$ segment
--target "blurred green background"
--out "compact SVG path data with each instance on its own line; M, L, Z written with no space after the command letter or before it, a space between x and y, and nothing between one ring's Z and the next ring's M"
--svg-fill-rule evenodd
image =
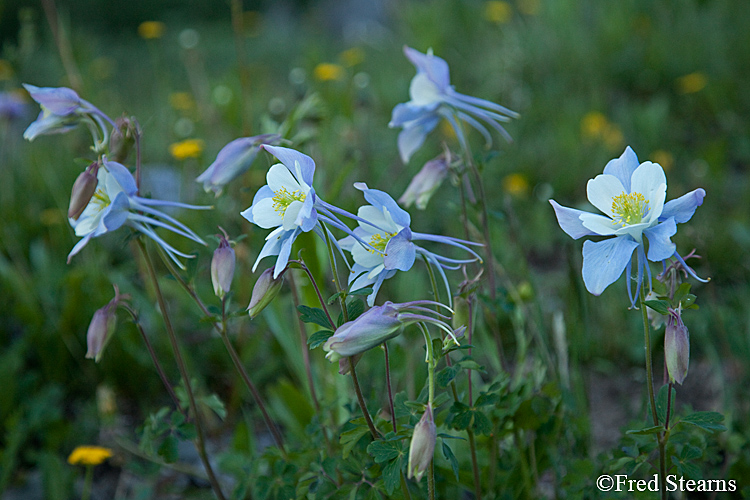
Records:
M452 84L461 92L500 103L522 114L507 127L515 142L506 145L499 136L489 153L474 133L475 151L488 155L483 175L489 195L494 247L506 281L521 289L534 314L527 332L540 359L554 359L550 372L570 374L570 407L578 410L571 426L572 455L591 456L613 445L626 421L637 417L643 397L641 314L628 310L623 278L596 298L586 293L580 276L581 246L559 230L548 199L585 210L585 184L629 144L642 160L660 162L668 176L668 200L702 186L708 195L689 224L681 225L674 239L682 256L694 248L702 259L691 261L699 275L712 281L694 286L700 308L683 316L691 334L691 370L678 395L678 404L725 413L728 432L719 437L726 466L737 480L750 468L750 406L746 389L750 379L750 124L750 11L743 0L618 1L614 2L554 0L466 1L462 0L244 2L239 42L244 52L244 69L240 69L228 1L57 1L60 28L69 37L74 67L81 78L80 95L112 116L135 115L142 125L149 186L193 203L216 204L211 216L181 212L180 218L204 237L221 225L233 236L250 235L238 245L237 308L247 304L255 277L249 271L266 234L238 216L265 180L266 156L215 202L193 180L231 139L260 132L283 119L303 97L317 92L315 111L300 125L301 149L317 161L316 192L353 212L362 200L350 184L361 180L398 198L421 165L440 151L440 141L456 141L444 127L433 133L407 166L400 162L395 144L398 131L386 128L394 105L406 101L414 69L402 54L402 45L433 51L450 64ZM0 118L0 491L29 492L32 498L70 498L76 472L64 459L77 444L101 442L103 428L132 429L167 400L134 327L124 319L101 364L85 359L85 333L93 312L112 298L111 282L132 296L159 353L168 359L170 349L123 232L96 239L67 266L65 260L76 239L65 218L70 188L81 169L73 160L90 154L86 130L25 142L21 134L39 111L29 99L23 116ZM64 68L43 8L37 1L0 1L0 91L20 93L20 84L70 87L70 68ZM297 349L282 333L294 328L287 291L262 319L236 323L238 346L259 385L279 412L285 396L304 386ZM191 365L236 415L244 394L230 371L220 340L212 336L180 288L166 284ZM423 232L462 235L456 190L446 182L423 213L412 209L413 225ZM409 290L426 287L426 276L393 278L380 293L380 300L416 299ZM200 248L197 272L200 293L211 298L208 265L211 249ZM169 146L187 139L203 141L199 156L178 160ZM553 318L562 315L567 340L566 357L553 347ZM512 360L518 340L504 317L503 343ZM253 433L241 416L227 424L230 436ZM654 336L656 379L661 379L661 332ZM325 373L321 351L311 352L317 370ZM248 82L243 113L241 78ZM166 365L175 381L176 368Z

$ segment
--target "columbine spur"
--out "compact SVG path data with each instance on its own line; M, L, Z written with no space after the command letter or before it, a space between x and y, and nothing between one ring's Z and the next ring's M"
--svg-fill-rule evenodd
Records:
M355 187L363 192L366 200L371 204L360 207L358 211L359 227L354 230L353 235L339 241L340 248L350 251L355 262L349 280L352 291L372 285L373 291L367 298L368 305L372 306L383 281L393 276L397 270L408 271L413 265L417 255L424 256L439 272L451 297L444 269L455 269L460 265L482 259L466 245L482 246L481 244L465 241L450 237L413 232L410 228L410 215L404 210L385 192L368 188L365 183L354 183ZM474 258L457 260L435 254L415 244L417 240L432 241L457 247L470 253Z
M445 60L432 54L431 49L425 54L407 46L403 49L406 56L417 68L417 73L410 83L410 101L399 104L394 108L389 127L402 127L398 140L398 147L403 162L407 163L412 155L423 143L427 135L435 128L443 117L451 123L462 146L466 146L466 140L457 119L464 121L479 131L489 145L492 141L490 133L481 121L488 125L510 141L510 136L500 123L519 117L517 113L495 103L456 92L450 84L449 68Z
M607 162L604 173L587 182L587 195L590 203L606 215L599 215L561 206L553 200L549 200L555 211L560 227L570 236L575 239L591 235L616 237L597 242L585 241L583 247L583 263L582 274L587 290L594 295L599 295L627 269L627 277L631 277L631 263L633 252L637 254L637 283L634 295L628 280L627 288L631 303L634 307L645 273L650 284L651 273L646 259L656 262L675 256L695 278L700 280L684 262L670 239L676 232L676 224L687 222L703 201L705 191L699 188L665 204L667 182L661 165L647 161L640 164L634 151L628 146L620 157ZM649 242L647 253L645 239Z
M168 255L180 268L185 268L177 256L188 258L194 257L178 251L156 234L154 227L162 227L205 246L204 241L185 225L169 215L152 207L167 206L194 209L210 209L211 207L190 205L178 202L167 201L143 198L137 195L137 185L130 171L123 165L103 157L102 166L98 168L96 190L77 219L69 218L69 222L74 229L76 235L81 238L68 255L68 263L91 239L115 230L124 225L128 225L152 239L163 248Z

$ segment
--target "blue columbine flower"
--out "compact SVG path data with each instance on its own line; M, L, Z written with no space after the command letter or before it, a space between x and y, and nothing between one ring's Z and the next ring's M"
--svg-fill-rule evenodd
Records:
M262 144L277 144L282 137L277 134L265 134L256 136L239 138L230 142L220 150L215 160L195 181L203 183L204 191L213 191L217 197L221 194L225 185L248 170L255 159Z
M439 57L433 55L430 48L425 55L405 45L404 50L405 56L417 67L417 73L410 83L410 101L399 104L394 108L389 127L402 127L398 140L398 147L402 159L406 164L412 155L423 143L426 137L437 125L442 117L447 119L453 127L463 147L467 143L457 119L464 121L479 131L483 136L488 145L492 142L490 134L482 122L494 129L510 142L510 134L499 124L520 117L517 113L489 101L457 93L450 84L449 69L447 63Z
M699 188L676 199L665 203L667 184L662 166L648 161L640 164L633 150L628 146L620 157L612 160L605 166L604 173L589 181L587 185L588 201L606 215L593 214L559 205L554 200L550 200L561 228L574 239L589 235L616 236L599 242L585 241L583 247L583 265L582 274L587 290L594 295L600 295L605 288L618 279L626 268L630 278L632 254L637 253L637 283L635 295L628 283L628 293L633 307L645 273L650 284L650 270L646 259L658 262L673 256L684 264L670 239L676 232L676 224L687 222L703 201L705 191ZM696 279L700 279L685 264L685 267ZM648 254L645 247L644 237L649 241Z
M105 121L115 128L114 122L105 114L92 104L78 96L76 92L71 89L63 87L57 88L46 87L42 88L27 84L23 84L24 88L28 91L33 100L40 105L41 111L36 120L28 126L24 133L23 137L30 141L41 135L64 133L74 128L81 120L88 119L91 131L97 144L97 148L106 143L108 134ZM102 135L92 127L95 123Z
M155 232L154 227L160 227L166 229L204 245L204 241L185 225L169 215L152 207L167 206L194 209L208 209L212 207L187 205L182 203L144 198L137 195L137 185L130 171L123 165L113 161L108 161L105 156L97 173L97 187L83 211L77 219L69 218L69 222L74 229L76 235L81 238L68 255L68 262L92 239L127 225L148 236L161 246L169 256L180 268L185 268L177 257L193 258L193 256L180 252L166 242Z
M461 264L482 260L477 254L465 245L482 246L479 244L449 237L412 232L410 228L410 216L385 192L374 189L369 189L365 183L354 183L355 188L363 191L365 199L371 204L358 208L358 217L359 227L354 230L353 234L339 241L340 248L350 251L355 262L349 280L351 289L356 290L372 285L373 291L367 298L368 305L372 306L378 291L385 279L392 277L398 270L407 271L413 266L417 255L423 255L440 273L450 297L450 291L444 269L455 269ZM457 247L469 252L474 258L463 260L450 259L433 253L413 243L418 240L433 241Z

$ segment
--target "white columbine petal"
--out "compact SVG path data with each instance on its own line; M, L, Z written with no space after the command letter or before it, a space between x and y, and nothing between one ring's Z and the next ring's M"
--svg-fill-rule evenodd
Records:
M601 174L592 179L587 182L587 195L589 202L602 212L614 218L612 208L613 199L617 196L622 194L625 190L621 182L614 176L605 174Z

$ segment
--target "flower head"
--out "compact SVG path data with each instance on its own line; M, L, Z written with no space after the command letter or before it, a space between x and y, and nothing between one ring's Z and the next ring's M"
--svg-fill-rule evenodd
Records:
M687 222L703 201L705 191L699 188L677 199L665 203L667 185L664 171L660 165L648 161L640 164L632 149L628 146L620 157L612 160L605 166L604 173L589 181L587 185L588 200L605 215L599 215L561 206L554 201L550 200L562 230L575 239L588 235L616 237L597 242L585 241L583 247L583 277L587 290L594 295L600 295L605 288L618 279L626 268L630 269L632 254L637 252L637 286L635 296L628 285L628 292L633 306L645 273L650 278L650 269L645 258L657 263L673 256L681 260L670 238L676 233L676 224ZM649 242L647 254L644 238Z
M424 54L405 46L404 50L405 56L417 67L417 73L410 83L410 101L399 104L394 108L389 127L402 127L398 140L399 152L404 163L408 162L413 153L422 145L428 133L432 131L443 118L450 122L463 146L466 140L457 119L464 121L479 131L490 145L492 141L490 133L482 122L489 126L510 141L510 136L500 124L518 116L515 112L489 101L457 93L450 84L449 69L447 63L439 57L433 55L431 50Z
M177 160L185 160L189 158L198 158L201 154L203 150L203 141L199 139L186 139L179 142L173 143L169 146L170 154Z
M265 134L257 136L235 139L222 148L215 160L195 181L203 183L204 191L213 191L217 197L222 193L225 185L245 172L250 168L263 144L277 144L281 137L277 134Z
M316 209L316 195L312 186L315 164L309 156L288 148L265 145L262 147L282 161L270 168L267 175L267 184L256 192L252 205L240 214L248 221L266 229L275 228L268 236L258 258L253 267L254 272L263 256L278 255L274 273L274 278L280 274L288 261L292 244L300 232L307 232L316 227L318 215Z
M186 226L171 216L152 207L159 206L169 206L193 209L208 209L212 207L187 205L182 203L143 198L137 195L137 188L135 180L129 170L123 165L113 161L108 161L105 156L97 173L97 185L94 193L77 219L70 218L69 221L77 236L82 237L68 255L68 263L91 239L115 230L126 224L148 236L161 246L173 261L180 267L185 268L176 256L188 258L193 256L178 251L157 235L153 227L162 227L205 246L205 242Z
M108 458L113 456L112 449L96 446L78 446L72 451L67 460L70 465L82 465L93 466L101 464Z
M424 210L430 199L448 175L449 168L451 161L451 156L450 152L447 148L442 154L426 163L423 167L412 179L406 190L398 201L407 208L413 204L420 210Z
M424 306L431 305L447 306L431 301L422 300L405 303L395 303L388 301L380 306L372 307L355 319L340 326L333 335L324 343L323 349L327 352L326 358L333 362L343 357L355 356L399 335L403 326L419 322L425 322L433 324L442 329L455 340L462 335L463 329L454 331L444 320L450 319Z
M676 310L669 308L669 312L665 334L664 346L666 363L670 381L682 384L687 374L689 365L689 353L690 349L689 336L689 332L681 318L681 309L679 306Z
M452 269L461 264L481 260L475 252L466 246L479 244L448 237L413 232L410 228L410 216L386 192L368 188L365 183L354 183L355 188L363 191L365 199L371 204L358 208L358 226L351 235L339 241L340 248L351 252L355 263L349 278L350 286L354 290L372 286L373 291L367 298L368 305L372 306L378 291L385 279L392 277L398 270L407 271L413 266L417 255L423 256L437 268L447 286L447 281L443 269ZM457 247L469 252L474 258L467 260L455 260L435 254L414 243L419 240L433 241Z
M414 431L410 445L409 453L407 478L415 477L418 482L426 471L433 458L437 434L436 426L434 421L432 405L429 402L421 418L414 428Z

